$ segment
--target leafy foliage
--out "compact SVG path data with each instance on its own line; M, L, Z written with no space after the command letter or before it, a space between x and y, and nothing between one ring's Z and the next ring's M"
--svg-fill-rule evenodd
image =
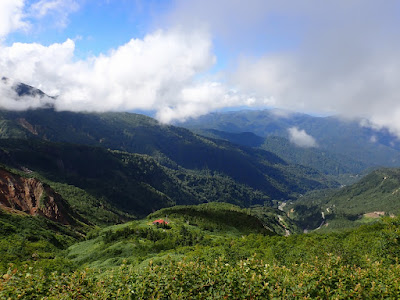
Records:
M44 259L52 259L64 249L81 238L81 234L75 230L66 227L39 216L35 217L29 216L22 213L19 215L7 213L0 209L0 273L7 271L9 263L20 264L27 261L34 261Z
M84 266L72 271L60 267L69 263L59 258L50 265L45 261L36 261L21 265L10 264L8 270L4 272L0 280L0 297L40 298L49 299L59 298L106 299L112 298L145 299L171 298L178 299L230 298L257 299L286 298L290 299L305 298L330 298L334 299L363 298L398 298L400 294L400 268L398 262L399 257L400 219L387 218L382 222L338 233L298 235L286 237L258 235L235 236L227 235L221 232L218 239L203 232L203 238L182 239L172 248L141 262L136 262L126 259L121 260L118 267L103 266L99 268L95 266ZM165 231L157 228L150 230L140 226L140 222L133 225L117 225L110 235L100 234L92 239L103 239L102 243L111 250L112 245L131 244L131 237L147 240L155 245L169 236L174 228ZM183 237L192 230L188 224L185 229L179 228L177 235ZM79 249L72 247L70 251L86 251L90 249ZM137 256L137 251L131 251L131 256Z

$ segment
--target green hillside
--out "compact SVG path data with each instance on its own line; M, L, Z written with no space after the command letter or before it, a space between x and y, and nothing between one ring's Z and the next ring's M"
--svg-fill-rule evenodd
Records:
M134 153L151 155L159 164L171 169L183 168L187 170L211 172L211 174L221 174L242 185L248 186L265 194L272 199L279 199L292 198L309 190L337 186L335 181L310 168L289 164L270 152L237 146L225 141L210 139L199 136L186 129L173 126L162 125L153 119L137 114L121 113L90 114L66 112L56 112L50 109L21 112L1 112L0 118L13 127L5 127L0 135L5 140L17 136L25 135L26 138L43 139L48 141L88 145Z
M178 204L197 204L205 202L228 202L246 207L256 204L265 204L270 205L273 198L277 194L268 194L269 189L257 190L248 185L242 184L223 174L209 170L190 170L179 167L169 168L161 165L150 156L116 151L107 150L102 148L78 145L52 143L39 140L18 140L2 139L0 143L0 162L16 169L23 169L22 173L31 176L35 176L46 182L67 199L76 210L95 224L123 220L129 220L130 216L124 216L124 212L136 216L142 216L152 211L165 207ZM305 175L309 170L296 165L292 170L295 175L286 174L287 178L276 184L279 195L288 196L296 190L302 191L306 188L318 187L320 184L311 180L306 180L294 172L301 170ZM269 176L279 176L279 170L271 167L269 171ZM103 213L102 207L107 208L107 212Z
M188 210L189 207L177 207L158 212L145 219L91 231L86 240L70 245L66 251L54 251L52 259L34 257L22 263L7 264L0 279L0 297L67 299L108 299L112 298L143 299L174 298L178 299L201 298L242 298L246 299L293 298L337 298L341 299L356 298L397 298L400 294L399 286L400 270L397 262L400 257L399 236L400 219L388 218L374 224L362 226L356 229L326 234L311 233L284 237L261 231L252 216L236 207L217 204L197 207ZM167 226L156 226L151 223L166 212L169 213ZM230 210L232 215L218 221L218 214ZM203 228L208 222L217 228ZM236 224L232 218L239 218Z
M211 203L197 206L177 206L160 210L150 215L145 219L105 228L89 234L90 239L76 244L69 248L67 257L80 265L96 266L103 267L117 266L123 263L139 264L147 259L155 257L162 257L169 253L174 256L187 251L187 247L202 246L206 247L225 242L225 240L250 234L273 235L277 234L265 227L259 219L236 206L224 203ZM169 223L161 226L153 225L152 222L160 218Z
M331 196L326 198L323 202L324 207L334 206L336 208L332 211L339 213L360 214L381 210L388 214L400 214L400 169L381 169L373 172L362 179L357 183L349 187L345 187Z
M266 227L270 224L265 224L259 219L253 215L249 209L242 209L236 206L224 203L210 203L194 206L176 206L162 209L148 216L148 219L155 219L160 218L177 219L189 225L198 226L204 230L225 232L232 231L232 229L239 234L247 234L254 233L271 234L275 231Z
M73 201L77 211L93 220L93 218L102 219L97 215L102 211L98 209L92 212L92 216L88 216L88 201L96 207L105 207L123 217L121 210L136 215L143 215L160 208L177 204L195 204L207 201L222 201L226 199L244 206L250 205L252 201L256 203L263 203L270 199L267 195L235 182L231 179L222 175L187 171L183 169L169 169L158 164L155 160L148 156L107 150L93 147L50 143L41 141L0 140L0 148L3 154L0 159L16 168L20 166L30 171L29 176L38 176L47 182L67 199L85 197L86 201Z
M63 250L72 244L83 239L82 227L79 231L75 228L64 226L40 216L33 217L22 213L17 214L5 212L0 206L0 274L6 273L11 263L20 266L27 262L38 261L43 261L45 264L54 265L61 262L57 260L63 260L60 256Z
M53 299L208 299L339 298L399 298L400 228L398 194L400 187L400 171L396 169L380 169L366 176L354 185L332 190L338 184L313 168L302 166L299 162L315 166L327 174L345 174L364 165L321 149L296 150L285 139L270 137L260 139L252 133L239 134L214 132L214 136L206 138L179 127L163 125L148 117L124 113L96 114L60 113L48 109L26 112L1 112L0 165L10 172L24 178L35 178L59 194L69 205L74 214L86 222L62 225L39 216L30 216L16 209L0 209L0 298ZM4 191L13 192L13 184L3 180ZM303 234L302 229L309 229L310 234ZM276 151L280 156L259 147Z
M325 191L311 193L302 198L285 208L288 212L293 208L292 216L295 220L299 221L303 227L307 227L314 228L324 222L325 224L323 229L331 229L352 226L366 222L373 221L382 216L387 215L396 215L400 213L400 169L380 169L372 172L353 185L344 187L339 190Z

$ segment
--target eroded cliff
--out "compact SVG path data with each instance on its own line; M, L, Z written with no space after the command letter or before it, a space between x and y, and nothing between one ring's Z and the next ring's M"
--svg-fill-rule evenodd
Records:
M48 185L34 178L26 178L12 173L4 169L0 168L0 207L6 208L17 211L21 211L33 216L40 215L57 222L68 225L74 223L74 219L71 214L72 213L71 209L66 201Z

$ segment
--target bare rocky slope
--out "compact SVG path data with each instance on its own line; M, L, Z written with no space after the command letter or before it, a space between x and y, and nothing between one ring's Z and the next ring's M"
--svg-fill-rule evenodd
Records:
M35 216L40 215L57 222L67 225L71 225L76 222L74 214L66 201L62 197L46 184L34 178L26 178L12 173L0 167L0 208L5 210L17 212L20 211Z

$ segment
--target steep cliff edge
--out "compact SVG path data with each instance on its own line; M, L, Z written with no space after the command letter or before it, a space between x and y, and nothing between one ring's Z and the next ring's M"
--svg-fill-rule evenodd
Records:
M33 216L40 215L57 222L67 225L71 225L76 223L75 216L69 205L62 197L46 184L34 178L25 178L10 172L4 169L0 168L0 208L17 211L21 211Z

